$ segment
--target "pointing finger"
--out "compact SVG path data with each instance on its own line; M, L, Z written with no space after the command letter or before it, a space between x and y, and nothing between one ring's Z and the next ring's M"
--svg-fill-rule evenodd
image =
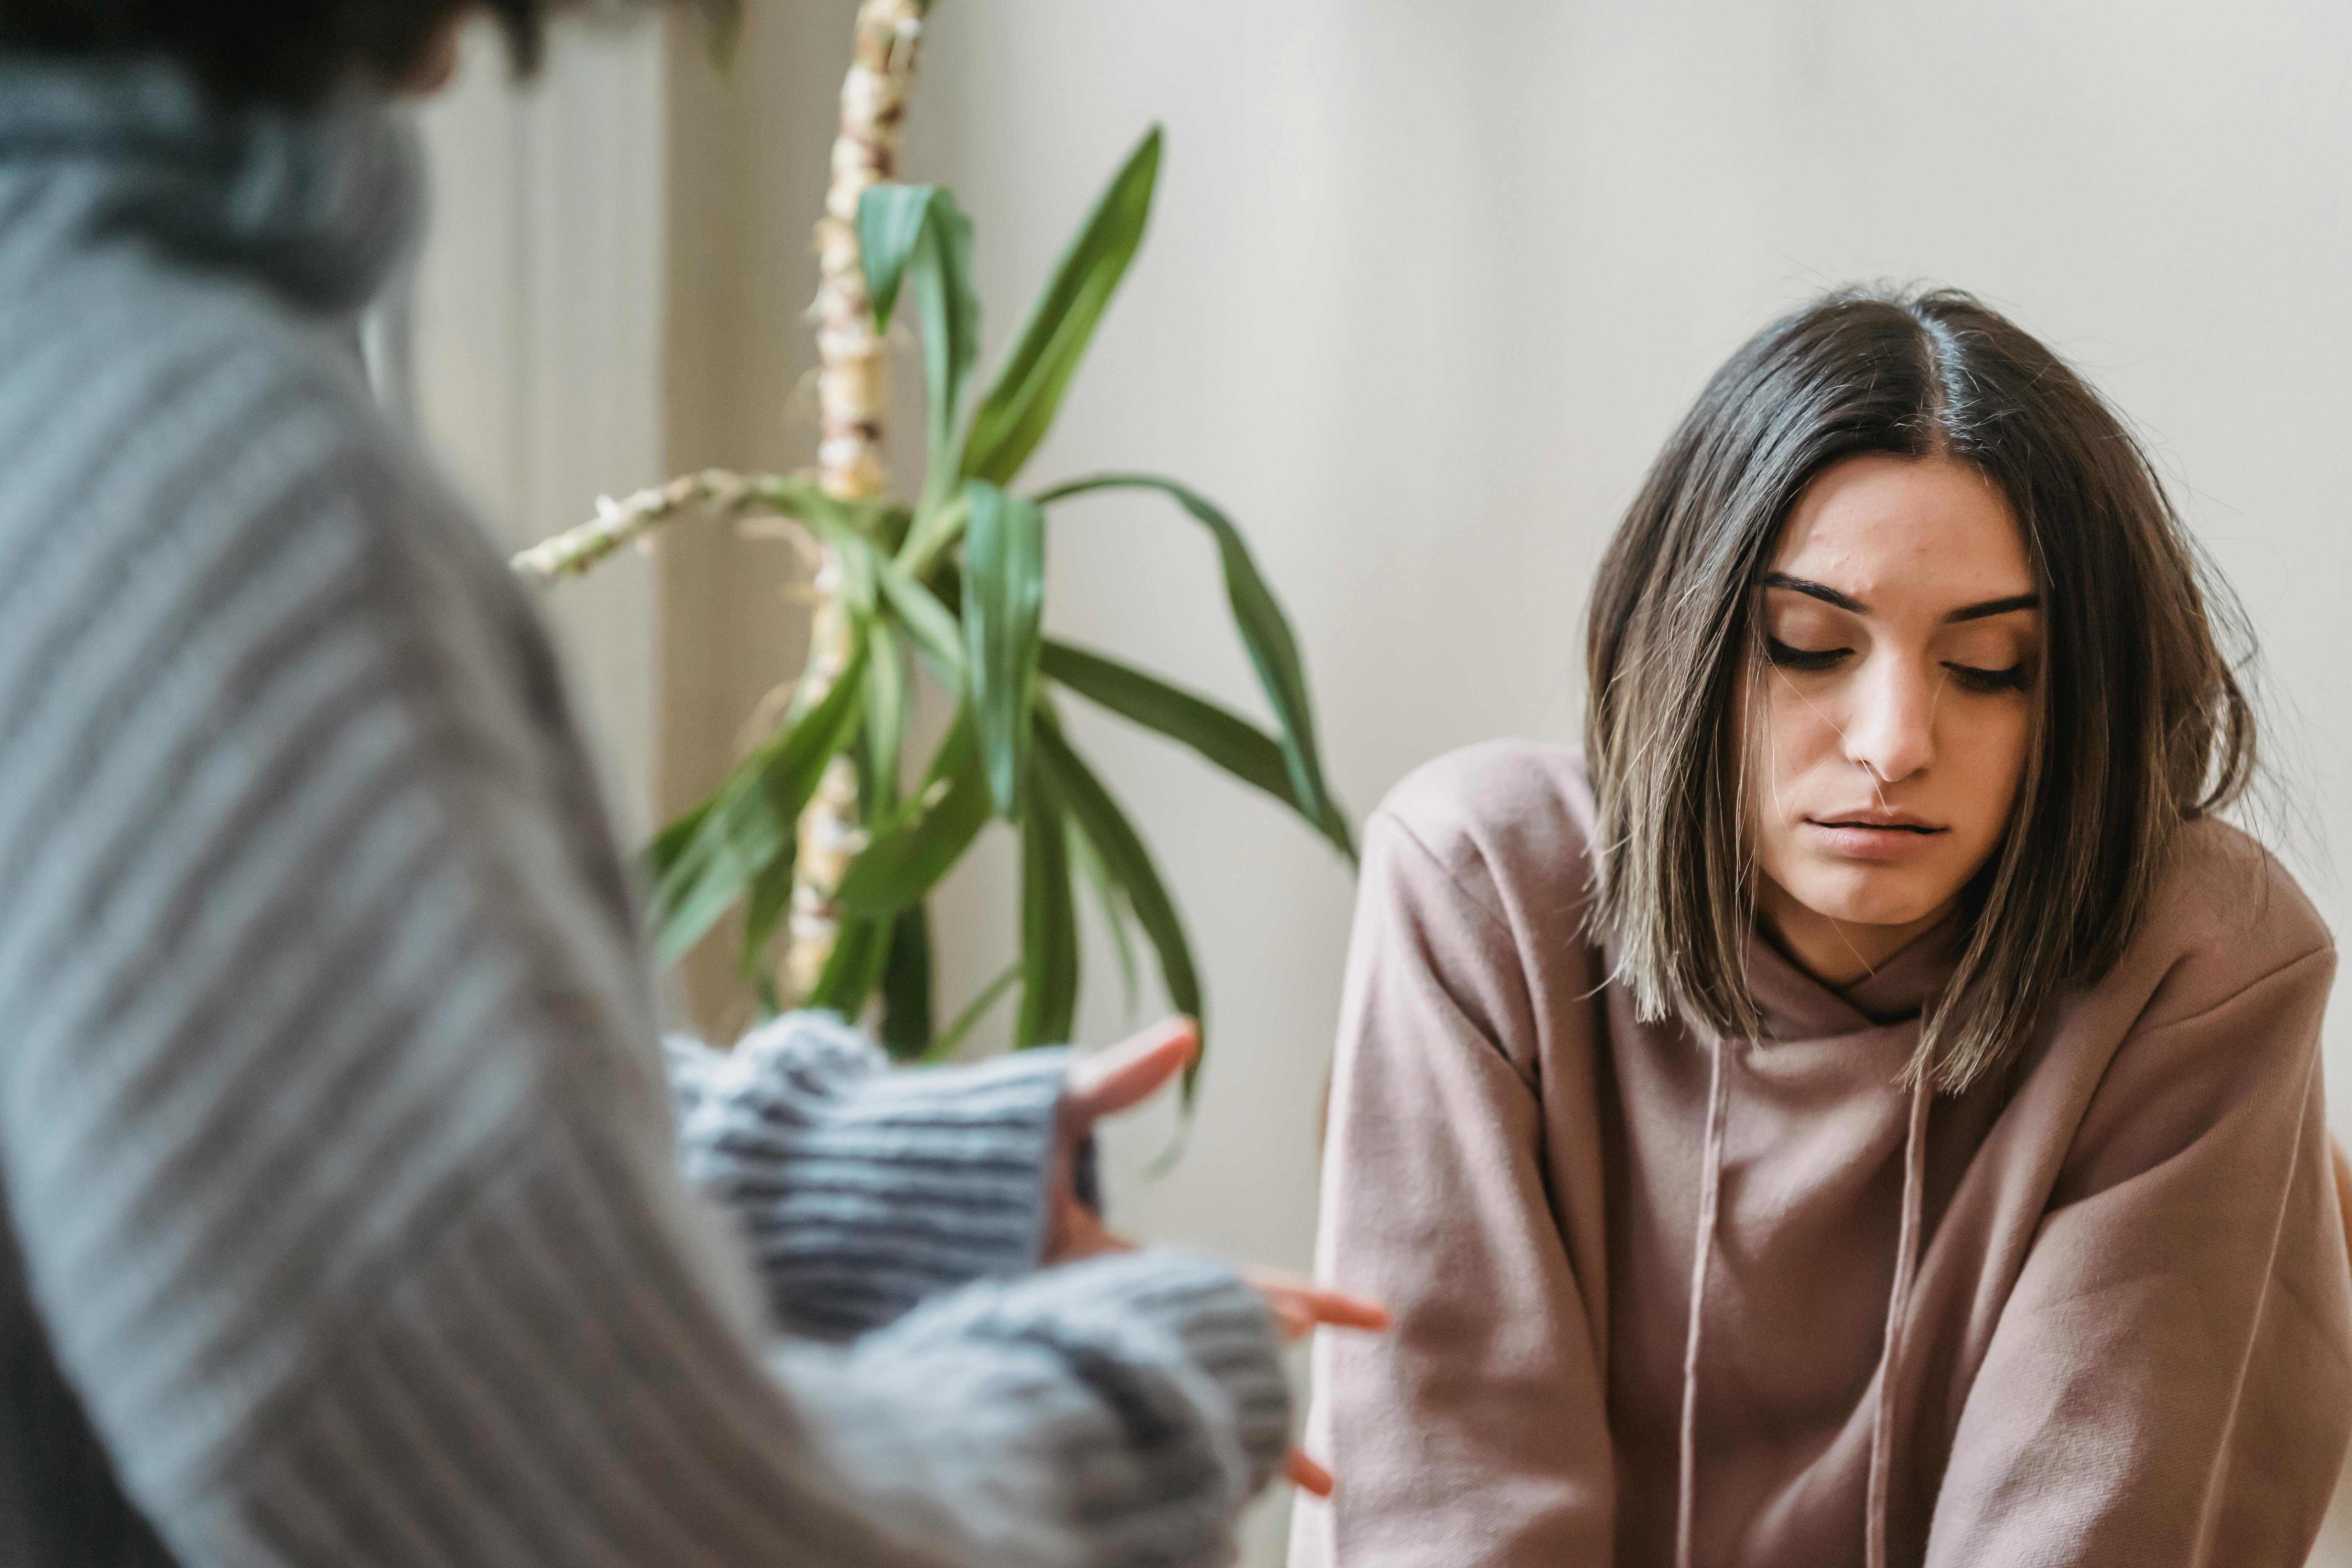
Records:
M1181 1075L1198 1055L1199 1028L1192 1020L1180 1016L1168 1019L1078 1062L1070 1071L1066 1091L1068 1108L1075 1118L1088 1122L1138 1105Z
M1334 1481L1328 1471L1299 1449L1292 1448L1286 1457L1286 1470L1288 1479L1302 1490L1319 1498L1328 1498L1333 1491Z

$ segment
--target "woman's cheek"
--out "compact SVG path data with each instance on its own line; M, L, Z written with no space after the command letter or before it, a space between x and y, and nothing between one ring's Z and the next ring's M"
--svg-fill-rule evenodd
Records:
M2031 744L2032 715L2026 703L2021 700L2015 704L2004 731L2006 765L1997 784L1999 796L1998 819L2005 828L2011 810L2021 793Z
M1792 784L1843 753L1843 738L1832 717L1836 696L1829 681L1819 682L1820 691L1801 690L1792 679L1777 680L1770 710L1771 742L1770 752L1776 777L1783 784Z
M1966 772L1969 813L1976 827L1971 836L1983 854L1990 854L2002 834L2019 791L2028 744L2031 719L2022 701L2006 701L1988 705L1977 722L1969 725L1957 750Z

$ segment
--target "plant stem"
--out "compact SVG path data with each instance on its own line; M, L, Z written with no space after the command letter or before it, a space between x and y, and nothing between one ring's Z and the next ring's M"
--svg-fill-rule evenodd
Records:
M882 495L887 481L881 452L887 391L886 347L874 327L856 233L858 200L868 187L891 178L927 0L862 0L856 21L853 61L843 86L841 122L833 149L825 210L815 229L821 279L814 309L820 353L818 480L826 492L847 500ZM829 764L800 821L783 980L788 994L803 997L814 990L839 936L840 912L834 892L861 843L855 765L844 755ZM830 547L816 579L809 658L800 688L803 701L819 701L849 662L854 629L839 596L840 564Z
M618 501L608 496L598 497L595 518L514 554L509 564L518 576L531 586L542 586L564 577L583 574L626 544L649 542L656 530L692 509L729 514L772 509L759 492L760 478L710 468L638 491Z

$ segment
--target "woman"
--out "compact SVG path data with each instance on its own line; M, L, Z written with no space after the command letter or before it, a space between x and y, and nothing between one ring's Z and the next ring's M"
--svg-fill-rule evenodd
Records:
M1350 1310L1312 1290L1257 1288L1212 1260L1158 1251L1035 1268L1118 1247L1080 1203L1074 1154L1087 1124L1181 1067L1186 1026L1083 1069L1051 1053L946 1075L896 1076L837 1026L787 1019L723 1060L681 1045L677 1131L635 918L540 626L474 522L373 412L336 340L415 233L418 169L384 96L445 70L457 0L331 0L201 5L158 0L0 0L0 1562L15 1564L758 1564L768 1567L1216 1563L1287 1438L1278 1329ZM509 0L499 8L528 46L541 6ZM680 1153L733 1231L689 1194Z
M1396 1313L1386 1342L1320 1344L1310 1439L1348 1478L1331 1507L1300 1503L1293 1568L1601 1564L2301 1564L2352 1433L2352 1279L2330 1182L2316 1042L2334 963L2329 936L2285 872L2216 815L2246 784L2255 737L2189 543L2140 448L2094 391L2028 334L1964 294L1835 294L1766 329L1720 370L1658 459L1611 547L1592 597L1586 754L1507 742L1433 763L1399 787L1369 829L1327 1159L1322 1266Z

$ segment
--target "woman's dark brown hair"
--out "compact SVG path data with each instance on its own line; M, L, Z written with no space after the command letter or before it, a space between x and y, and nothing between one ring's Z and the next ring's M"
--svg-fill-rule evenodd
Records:
M232 103L261 102L297 108L311 105L356 76L386 85L406 81L419 72L443 27L460 13L481 11L496 16L509 36L519 71L536 66L544 21L562 0L0 0L0 50L56 54L161 54L178 58L195 72L215 97Z
M1601 828L1595 925L1616 944L1618 973L1646 1018L1678 1010L1722 1034L1755 1037L1764 1027L1745 976L1755 877L1743 803L1746 740L1734 730L1736 684L1759 667L1759 588L1790 510L1810 480L1841 459L1868 452L1969 464L1999 488L2021 529L2042 601L2044 629L2035 728L2008 833L1964 895L1965 931L1956 975L1929 1010L1911 1069L1956 1092L2015 1055L2053 994L2112 967L2140 923L2180 825L2237 798L2254 767L2253 712L2215 633L2242 630L2226 592L2210 583L2144 449L2095 390L2039 341L1966 293L1847 291L1829 295L1759 331L1717 372L1655 462L1606 554L1590 607L1588 748Z

